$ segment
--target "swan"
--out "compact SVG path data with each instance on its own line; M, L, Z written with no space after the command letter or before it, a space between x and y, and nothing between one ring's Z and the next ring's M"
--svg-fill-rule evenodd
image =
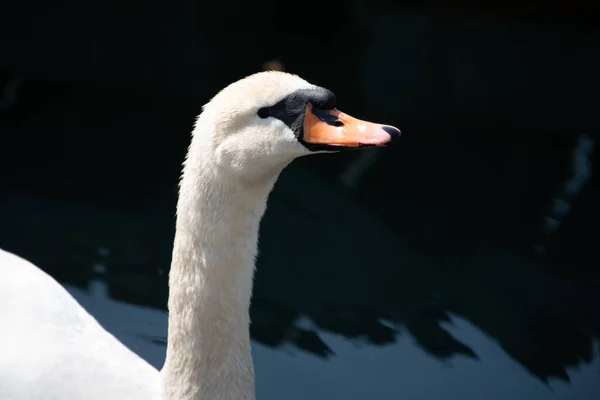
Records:
M267 198L279 174L293 159L310 154L387 145L399 139L400 131L395 127L359 120L336 109L336 96L329 90L314 85L295 75L277 71L264 71L249 76L231 84L219 92L203 108L195 123L188 152L183 164L176 214L176 227L169 278L168 316L168 341L164 366L159 372L109 333L56 281L29 262L13 254L0 250L0 398L4 400L77 399L251 400L255 398L254 374L249 333L249 311L260 220L266 208Z

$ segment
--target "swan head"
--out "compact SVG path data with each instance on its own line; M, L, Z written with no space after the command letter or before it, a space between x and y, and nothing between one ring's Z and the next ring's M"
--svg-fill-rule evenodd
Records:
M219 167L245 176L282 167L296 158L309 154L388 145L400 138L400 130L394 127L356 119L338 110L336 97L330 90L314 85L295 75L277 71L267 71L252 75L231 84L222 90L205 106L197 121L194 138L201 136L204 143L208 143Z

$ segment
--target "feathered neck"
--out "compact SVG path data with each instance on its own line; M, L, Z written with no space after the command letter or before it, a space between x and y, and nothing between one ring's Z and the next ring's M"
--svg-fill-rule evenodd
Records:
M280 171L258 184L246 185L225 175L215 166L213 148L210 144L210 131L199 119L184 166L177 209L176 229L169 281L169 322L167 355L162 375L165 400L251 400L255 398L253 366L250 349L249 326L249 309L260 220L265 211L267 198Z

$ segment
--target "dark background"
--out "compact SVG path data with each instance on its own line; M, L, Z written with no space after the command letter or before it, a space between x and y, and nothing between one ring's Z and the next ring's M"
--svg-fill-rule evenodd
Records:
M252 314L252 337L274 348L287 342L323 358L335 356L316 331L293 325L298 315L308 315L322 330L365 339L373 346L394 343L398 331L379 321L385 319L408 331L425 351L445 361L459 353L476 359L477 353L439 327L450 313L463 317L486 333L538 380L569 379L565 369L597 358L594 340L600 338L600 262L597 249L600 193L597 171L599 127L597 123L600 87L600 5L582 1L364 1L304 3L180 0L168 2L138 1L4 1L0 7L0 247L29 259L62 281L84 287L95 273L90 266L102 258L112 298L165 308L178 176L196 114L219 89L277 59L286 70L335 91L341 109L359 117L396 125L404 131L401 146L387 150L311 157L297 161L284 172L272 196L263 224ZM343 176L366 159L372 161L350 185ZM324 239L315 244L309 239L318 233Z

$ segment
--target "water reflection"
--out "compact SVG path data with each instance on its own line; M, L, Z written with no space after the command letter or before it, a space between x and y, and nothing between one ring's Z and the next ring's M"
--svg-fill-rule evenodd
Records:
M570 368L571 384L553 381L547 386L534 379L517 363L506 354L498 343L463 318L452 315L439 327L460 341L469 344L479 356L480 360L457 356L446 362L441 362L414 344L414 338L404 329L400 328L401 334L393 345L384 347L362 346L343 337L320 329L306 316L296 322L315 332L334 349L336 356L327 361L289 346L277 349L253 341L253 353L257 375L257 394L260 399L329 399L334 398L357 399L373 398L390 400L405 397L421 399L457 398L490 399L592 399L598 388L599 362L577 369ZM68 290L114 335L157 368L164 362L165 344L156 338L166 334L167 315L164 311L132 305L100 296L93 296L78 288L68 285Z
M527 256L491 243L459 258L446 258L411 245L380 218L299 165L286 170L270 199L268 212L263 222L253 304L251 312L259 398L382 398L459 398L587 399L600 390L600 365L597 353L600 319L595 304L600 304L598 293L573 281L556 278ZM53 199L12 194L0 198L1 246L26 257L50 272L69 287L70 292L111 332L159 369L164 359L166 326L166 272L169 262L173 233L172 198L142 213L122 213Z

